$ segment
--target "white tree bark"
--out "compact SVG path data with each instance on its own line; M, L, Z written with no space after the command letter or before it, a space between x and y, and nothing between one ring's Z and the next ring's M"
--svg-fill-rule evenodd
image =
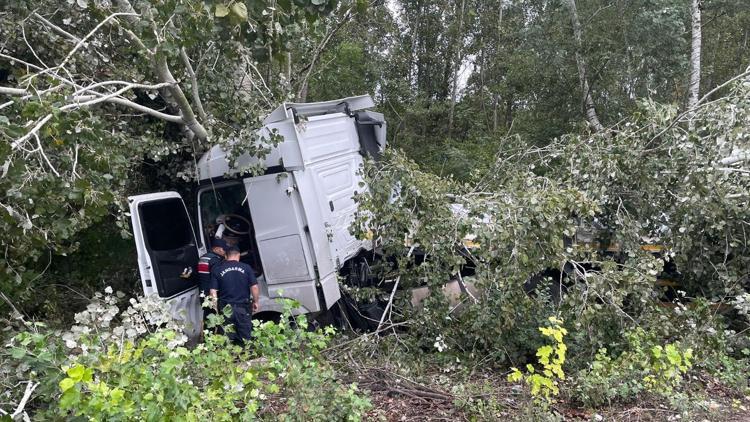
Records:
M173 77L165 56L157 56L154 51L148 49L134 33L121 25L116 17L134 25L143 17L136 12L128 0L115 0L120 11L111 14L97 24L83 39L68 33L37 14L32 15L67 38L76 41L75 45L58 65L52 67L27 64L16 58L0 53L0 57L20 62L37 71L29 76L34 78L44 76L50 77L60 83L46 90L32 93L23 88L1 88L0 94L20 96L20 100L26 100L34 96L40 96L59 89L63 85L75 88L76 92L67 99L68 103L60 107L60 112L107 102L122 105L167 121L184 125L199 139L204 140L208 138L208 132L194 112L178 81ZM150 85L110 80L83 86L71 79L66 65L96 32L109 23L119 25L130 39L139 46L144 54L144 59L150 62L161 83ZM121 96L124 92L135 88L144 89L157 89L167 96L169 101L173 103L179 115L167 114L136 103ZM201 121L206 122L207 118L200 99L197 79L185 50L181 49L180 54L182 61L191 80L192 98ZM35 135L49 119L50 115L38 120L30 131L12 143L16 148ZM119 90L102 92L97 89L108 85L123 85ZM1 109L12 104L15 100L0 104ZM156 33L156 24L147 16Z
M695 107L698 103L700 91L701 63L702 36L701 21L701 16L702 0L692 0L691 12L692 18L692 24L691 33L692 41L691 45L690 74L690 79L688 93L688 109Z
M462 32L463 28L465 5L465 0L461 1L460 17L458 29L456 54L453 73L453 82L451 102L449 116L448 136L450 137L452 132L454 116L454 111L457 98L458 80L458 74L461 64L462 58L463 36Z
M179 111L184 125L200 140L207 140L208 132L196 116L191 105L180 86L173 76L165 56L158 57L153 51L147 49L143 43L133 32L125 29L127 35L146 51L145 59L151 61L156 75L163 83L169 84L161 91L167 96L166 101L174 105ZM184 65L192 80L193 99L202 118L206 115L199 97L199 88L189 58L183 48L180 53ZM132 24L136 24L141 17L134 13L134 9L129 0L116 0L117 7L128 15L128 21ZM160 32L150 14L146 12L145 17L153 27L155 33Z
M503 14L504 0L499 0L498 9L498 19L496 33L496 41L498 45L494 48L499 49L499 45L501 40L501 34L503 18ZM501 98L499 93L493 93L493 132L496 132L498 127L498 112L500 104ZM496 54L495 61L499 59Z
M576 50L575 55L579 76L579 80L582 91L582 98L586 120L591 128L596 132L605 132L605 129L599 120L591 94L590 87L587 76L587 68L585 60L581 53L582 47L582 31L580 22L578 16L575 0L568 0Z

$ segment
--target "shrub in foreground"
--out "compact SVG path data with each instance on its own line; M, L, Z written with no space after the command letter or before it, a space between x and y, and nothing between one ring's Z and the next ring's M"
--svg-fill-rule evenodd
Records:
M327 346L334 330L308 331L305 317L301 316L292 324L290 311L277 323L255 323L254 340L247 348L231 344L225 336L206 332L204 343L191 348L175 322L170 319L167 304L157 299L132 299L129 307L121 312L118 307L118 299L110 290L104 295L97 295L86 311L76 315L77 325L62 335L37 324L25 323L27 329L12 338L5 349L3 357L16 380L40 383L32 406L40 417L82 417L96 420L163 419L196 420L251 420L267 418L286 420L308 420L317 418L358 420L370 406L368 399L360 396L355 385L343 385L338 382L333 371L320 357L320 351ZM222 320L217 316L207 325L214 326Z

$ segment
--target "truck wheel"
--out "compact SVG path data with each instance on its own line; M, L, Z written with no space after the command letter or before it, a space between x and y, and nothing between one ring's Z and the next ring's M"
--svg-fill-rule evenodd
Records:
M566 272L555 269L547 269L530 277L524 284L523 287L526 294L533 297L537 297L544 294L554 306L560 306L563 296L567 291L567 287L566 283L568 278Z
M280 322L281 314L277 312L267 311L262 311L252 316L253 320L258 320L262 322L266 322L268 321L276 323Z

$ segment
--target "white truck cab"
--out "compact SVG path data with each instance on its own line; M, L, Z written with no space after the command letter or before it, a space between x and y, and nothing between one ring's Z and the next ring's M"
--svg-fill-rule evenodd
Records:
M281 136L281 140L263 160L247 155L238 157L235 168L230 167L226 152L218 146L212 148L197 162L200 185L196 194L196 221L192 221L182 198L175 192L153 193L129 197L130 210L144 295L156 294L171 303L175 317L185 321L189 335L196 336L200 326L201 312L196 265L212 239L220 237L242 249L242 260L255 268L261 291L260 312L280 313L282 309L276 298L291 298L301 303L297 313L317 313L331 308L341 297L337 277L339 269L349 260L372 247L371 242L357 239L348 231L358 209L354 197L367 188L361 176L364 155L377 157L385 147L386 124L381 114L369 110L375 105L368 95L317 103L283 103L266 118L260 134L265 137L272 132ZM265 173L255 177L239 174L237 170L260 164Z

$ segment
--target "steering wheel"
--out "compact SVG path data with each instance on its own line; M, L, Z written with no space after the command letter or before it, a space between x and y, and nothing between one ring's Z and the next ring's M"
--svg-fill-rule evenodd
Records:
M235 214L226 214L224 217L224 223L226 230L234 234L239 235L244 235L248 234L251 228L251 223L245 218L239 215Z

